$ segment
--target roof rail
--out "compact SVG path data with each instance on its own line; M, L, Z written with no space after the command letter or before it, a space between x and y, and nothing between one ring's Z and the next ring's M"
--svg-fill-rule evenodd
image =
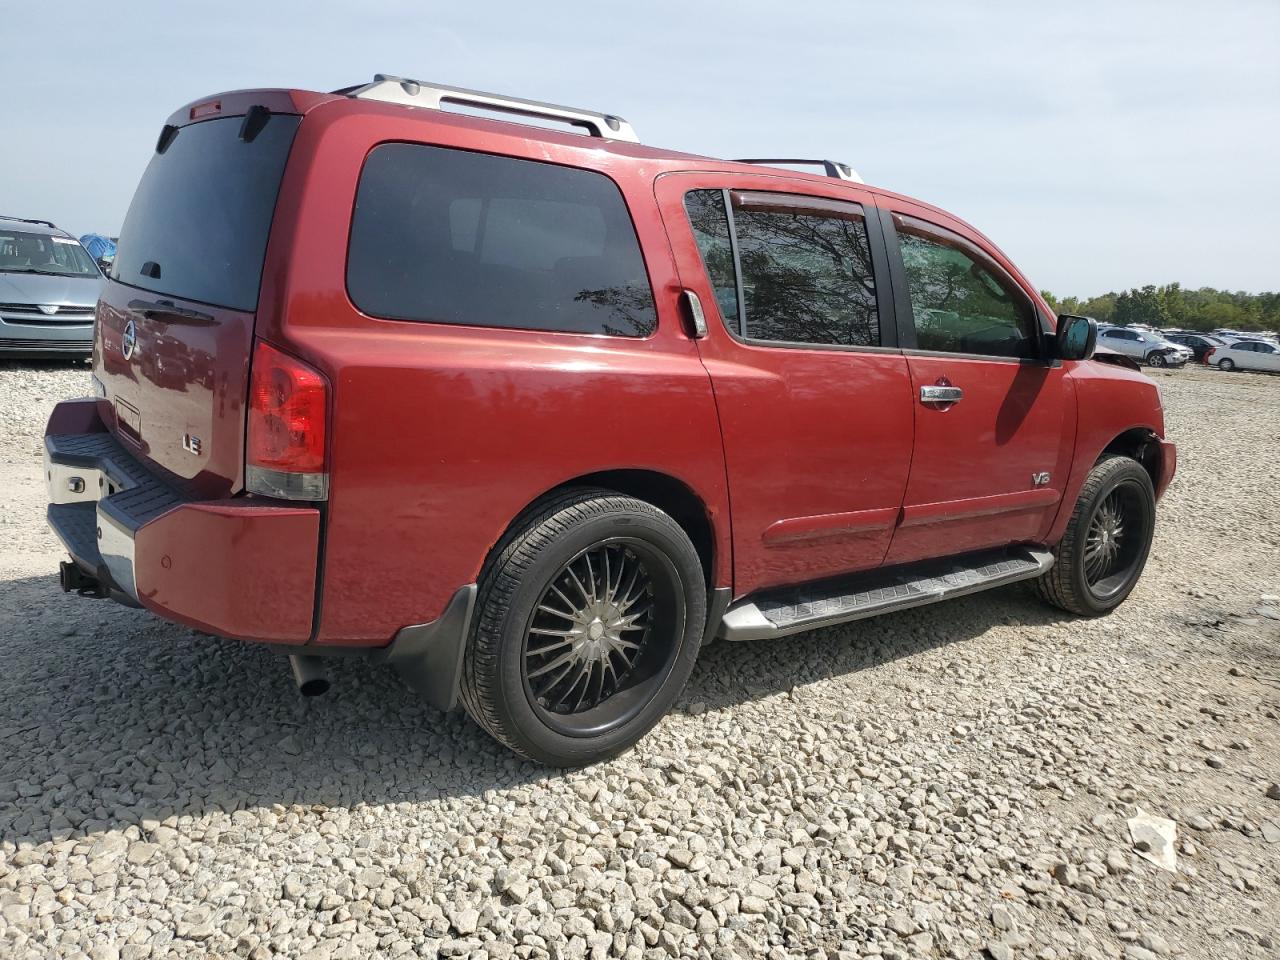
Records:
M6 216L7 215L0 215L0 220L5 220L42 225L53 229L57 229L56 225L50 221L46 220L26 218Z
M825 159L751 159L741 158L734 161L742 163L766 165L778 165L783 164L817 166L821 166L827 176L851 182L860 183L864 182L854 169L847 164Z
M618 116L584 109L447 86L377 73L372 83L342 89L334 92L355 98L373 100L424 108L441 109L443 104L448 103L528 117L564 122L585 129L594 137L634 142L640 142L632 126Z

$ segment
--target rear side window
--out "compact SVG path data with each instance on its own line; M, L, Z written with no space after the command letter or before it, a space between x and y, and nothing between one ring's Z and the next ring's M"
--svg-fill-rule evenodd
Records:
M155 292L245 311L256 309L266 247L282 176L300 116L271 114L264 125L239 116L209 120L179 128L163 150L154 154L138 186L121 231L111 276L124 283Z
M1038 352L1035 330L1035 312L1030 302L1013 281L969 243L946 230L909 217L893 215L909 292L918 347L924 350L1034 359Z
M649 336L657 327L655 304L635 230L618 187L608 178L596 172L526 160L416 144L392 143L376 147L367 159L360 179L348 253L347 284L351 300L362 311L376 317L457 324L636 337Z

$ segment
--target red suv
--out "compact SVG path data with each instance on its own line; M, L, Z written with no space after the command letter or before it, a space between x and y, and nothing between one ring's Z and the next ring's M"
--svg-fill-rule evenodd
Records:
M432 702L447 710L460 701L476 721L515 752L553 765L581 764L623 751L657 722L681 691L704 640L773 638L1027 579L1048 602L1082 616L1106 614L1132 591L1150 549L1157 501L1176 469L1155 384L1094 350L1093 320L1053 316L1034 288L992 243L965 223L927 204L863 185L846 166L824 162L825 176L780 168L804 161L723 161L647 148L614 116L380 76L373 83L332 93L268 90L228 92L184 107L165 124L121 231L118 255L97 312L91 398L59 404L47 425L48 518L73 558L61 568L63 588L137 605L204 632L270 644L289 655L303 694L325 689L324 656L360 653L393 665ZM571 125L577 132L444 111L448 103Z

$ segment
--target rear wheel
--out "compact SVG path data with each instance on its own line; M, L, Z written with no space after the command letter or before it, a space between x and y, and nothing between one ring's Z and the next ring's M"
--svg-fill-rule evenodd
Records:
M696 659L706 619L706 587L700 558L683 529L664 512L644 502L603 490L570 491L531 513L506 539L481 578L475 619L464 662L462 700L469 714L495 738L526 758L556 766L576 766L603 760L632 746L666 713L684 685Z
M1235 368L1235 363L1229 358L1223 358L1218 363L1219 369L1225 372L1232 372Z
M1055 566L1033 583L1038 595L1048 603L1082 616L1099 616L1110 612L1128 597L1139 578L1147 560L1154 532L1155 496L1150 476L1140 464L1128 457L1110 454L1097 463L1086 480L1058 551Z

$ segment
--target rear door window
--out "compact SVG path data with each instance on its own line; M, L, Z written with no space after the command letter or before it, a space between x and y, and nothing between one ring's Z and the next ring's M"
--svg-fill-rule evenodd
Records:
M137 189L122 228L112 271L112 278L142 289L244 311L256 309L265 252L278 193L289 151L301 117L269 113L263 126L262 116L218 118L178 128L152 158Z
M634 227L618 186L597 172L533 161L410 143L390 143L377 146L367 158L359 184L348 253L347 288L354 305L371 316L393 319L645 338L657 328L654 299Z
M694 190L685 195L685 208L722 316L730 331L752 341L800 345L855 347L879 346L881 341L870 246L863 208L855 203L801 195L760 191L727 191L729 206L725 206L726 190ZM735 239L742 297L740 304L733 243Z

